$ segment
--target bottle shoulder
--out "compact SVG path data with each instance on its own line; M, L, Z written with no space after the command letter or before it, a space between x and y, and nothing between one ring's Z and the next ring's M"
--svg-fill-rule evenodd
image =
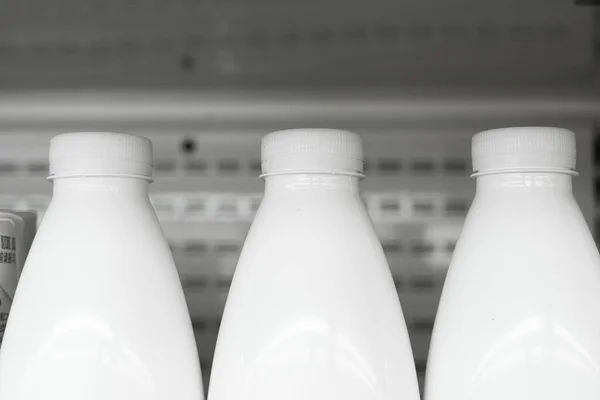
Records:
M573 306L580 302L584 308L596 304L591 297L580 298L582 294L599 293L596 297L600 301L600 256L590 231L578 208L574 207L561 213L547 213L541 218L524 213L514 218L502 214L492 215L481 210L477 213L469 213L451 260L444 288L441 307L445 304L444 298L464 302L467 308L480 306L482 302L496 301L507 306L515 299L515 307L519 307L518 302L527 300L538 306L564 303ZM473 301L476 296L482 296L481 300Z
M185 305L182 291L174 261L167 242L158 223L151 213L131 213L97 213L78 218L65 218L61 212L50 209L42 221L28 255L19 284L18 295L13 306L18 312L31 313L34 303L38 312L54 313L66 316L78 309L102 309L119 308L121 303L135 307L153 307L162 303L172 305ZM80 299L72 304L68 299ZM47 302L45 298L52 298L54 302ZM23 301L28 305L21 310ZM120 310L125 312L127 307Z
M264 202L260 207L251 227L249 235L265 237L280 236L283 242L293 243L296 238L308 241L312 238L328 238L332 240L340 239L346 241L363 239L376 236L371 220L363 204L358 200L351 198L346 201L334 201L326 202L314 201L306 202L294 200L287 203L273 200Z
M389 278L390 271L380 242L366 212L357 212L354 216L334 215L329 213L317 215L305 210L299 210L295 216L288 212L282 213L265 211L258 214L249 231L237 264L236 275L244 276L248 274L274 277L285 279L286 274L294 275L298 278L317 279L321 281L328 279L344 279L348 277L363 277L372 276ZM252 278L247 282L255 282Z

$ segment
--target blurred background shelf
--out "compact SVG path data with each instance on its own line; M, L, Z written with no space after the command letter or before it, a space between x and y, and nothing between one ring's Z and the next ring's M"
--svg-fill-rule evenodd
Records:
M57 0L50 2L36 0L6 0L0 9L0 83L12 87L143 86L227 86L234 87L266 85L289 86L407 85L470 83L588 82L594 74L595 15L592 7L577 6L573 0L507 0L503 1L451 0L424 2L417 0L355 0L350 8L344 0L229 0L220 2L203 0Z
M145 124L145 129L159 130L163 127L197 128L199 124L246 124L239 131L256 131L257 125L289 123L334 122L378 123L384 129L387 124L401 122L408 124L431 119L461 119L472 120L492 118L513 118L533 120L537 118L597 118L600 108L600 90L596 86L579 84L515 85L486 85L464 86L457 85L390 88L386 87L307 88L297 87L262 89L211 89L190 87L182 89L133 89L115 88L111 90L105 88L3 90L0 94L0 120L7 129L25 123L42 131L57 124L76 126L82 123L117 124L121 126Z

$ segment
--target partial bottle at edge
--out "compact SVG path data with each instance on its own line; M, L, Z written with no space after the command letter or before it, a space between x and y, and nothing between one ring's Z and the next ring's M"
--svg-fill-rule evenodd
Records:
M23 262L24 252L25 247L23 243L25 224L25 220L19 215L13 211L7 210L0 210L0 345L1 345L12 303L18 283L20 268Z
M355 400L417 400L419 396L413 357L402 312L389 268L380 244L359 194L359 181L362 176L362 144L359 136L350 132L330 130L290 130L269 134L262 140L262 165L266 188L264 197L243 249L232 284L219 333L209 389L209 400L330 400L334 399Z
M427 400L600 400L600 259L593 239L572 193L572 178L575 174L575 138L573 132L556 128L532 127L501 129L478 133L473 140L473 160L476 194L451 263L437 315L427 368L425 396Z
M152 145L148 139L121 134L101 133L62 134L52 139L50 151L50 179L53 183L53 197L28 256L12 307L0 356L0 400L165 400L202 399L203 393L197 352L189 315L172 257L148 197L148 186L152 176Z

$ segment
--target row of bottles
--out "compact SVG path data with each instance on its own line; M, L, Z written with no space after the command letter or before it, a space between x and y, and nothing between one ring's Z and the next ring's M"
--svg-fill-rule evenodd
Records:
M408 332L387 261L360 196L359 182L363 177L363 154L360 136L346 131L316 129L279 131L262 138L262 176L266 191L240 255L218 335L208 396L209 400L394 399L418 400L419 392ZM191 323L175 265L148 196L148 185L152 180L152 144L145 138L110 133L74 133L53 137L50 149L50 180L54 183L53 198L37 234L16 291L0 355L0 400L203 399L203 386ZM571 180L575 173L575 138L572 132L557 128L532 127L500 129L478 133L473 140L473 161L476 195L453 255L435 323L426 375L426 400L568 399L598 400L600 393L600 257L572 193Z

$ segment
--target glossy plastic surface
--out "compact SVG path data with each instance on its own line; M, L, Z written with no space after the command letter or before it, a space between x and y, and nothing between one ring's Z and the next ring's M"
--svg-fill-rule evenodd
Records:
M203 395L199 363L189 315L172 257L148 198L147 182L140 178L58 178L54 183L54 195L34 242L25 266L13 305L0 357L0 399L5 400L63 400L202 399Z
M343 175L307 174L273 176L266 178L266 193L243 249L228 298L218 338L209 391L209 400L267 400L396 399L417 400L419 396L414 364L406 327L394 285L382 248L359 196L358 178Z
M477 193L455 251L443 292L435 325L428 363L425 394L426 400L561 400L565 399L596 400L600 398L600 259L592 237L572 194L571 175L547 173L506 173L481 176L477 178Z

